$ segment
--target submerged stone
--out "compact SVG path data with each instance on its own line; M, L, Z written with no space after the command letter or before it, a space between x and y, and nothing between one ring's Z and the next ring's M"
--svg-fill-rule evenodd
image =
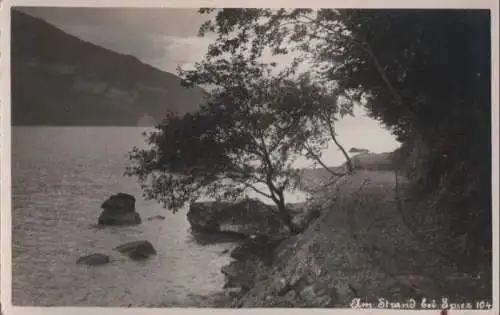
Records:
M103 265L108 263L111 261L110 256L103 254L98 253L95 253L87 255L81 257L77 260L77 264L84 264L93 266L98 265Z
M165 217L161 215L158 215L154 216L148 218L149 221L154 220L165 220Z
M149 257L157 254L157 252L151 243L148 241L140 240L142 241L135 241L123 244L113 249L129 257L134 260L141 260L149 258Z

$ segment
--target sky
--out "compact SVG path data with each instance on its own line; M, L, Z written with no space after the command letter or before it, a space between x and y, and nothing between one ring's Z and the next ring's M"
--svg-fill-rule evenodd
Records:
M210 17L199 14L196 9L168 8L169 9L146 8L49 8L36 7L32 8L23 8L21 11L43 19L68 33L90 42L121 53L125 53L133 55L145 62L163 70L174 73L178 64L190 64L202 57L213 38L201 38L197 36L198 27Z
M125 53L135 56L142 61L158 68L175 74L178 65L187 67L203 57L209 44L215 39L213 34L203 38L197 36L199 26L211 16L198 14L197 9L169 8L77 8L33 7L20 9L25 13L41 18L70 34L90 42L121 53ZM347 149L351 147L359 147L366 148L376 153L392 151L399 145L388 131L381 127L378 122L366 116L363 110L359 108L355 110L356 118L346 118L338 122L336 129L339 135L339 139L344 143ZM336 148L332 148L329 157L329 165L336 165L342 160L342 156ZM290 61L291 57L281 57L275 61L286 63Z

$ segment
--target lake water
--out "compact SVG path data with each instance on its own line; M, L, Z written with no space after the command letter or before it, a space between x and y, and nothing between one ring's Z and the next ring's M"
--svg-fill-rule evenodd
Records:
M230 261L228 254L221 254L233 244L200 245L192 239L186 217L186 210L173 214L153 201L145 201L140 198L141 191L135 179L122 176L127 161L126 154L133 146L142 144L141 128L78 128L14 127L12 134L12 179L13 209L12 213L13 241L13 305L64 306L175 306L190 305L189 294L209 294L221 289L225 281L219 269ZM125 192L137 196L136 208L145 221L137 227L97 228L96 223L101 210L100 205L109 195L117 192ZM122 257L111 249L119 245L132 240L149 240L158 251L158 255L150 260L138 263ZM111 265L88 267L75 264L79 256L96 252L107 253L117 259ZM167 219L149 221L145 218L160 214Z
M153 201L145 201L140 197L141 191L135 179L122 176L127 160L126 154L132 147L143 143L142 128L112 128L14 127L12 131L12 192L13 196L12 227L13 304L25 306L140 306L152 307L173 306L195 306L190 294L204 295L220 291L224 283L220 268L230 262L230 257L222 252L235 246L229 243L202 245L194 241L190 233L185 210L173 214ZM108 196L117 192L125 192L136 196L136 207L144 222L136 227L96 228L96 222L101 211L100 205ZM111 249L121 244L133 240L149 240L158 251L158 255L146 261L138 262L126 259ZM116 259L109 265L90 267L76 264L76 260L83 255L97 252L109 254ZM340 153L327 155L330 163L334 161L343 162ZM289 202L303 201L304 195L288 195ZM145 220L159 214L166 216L165 220ZM299 161L299 166L304 167L310 165L305 161Z

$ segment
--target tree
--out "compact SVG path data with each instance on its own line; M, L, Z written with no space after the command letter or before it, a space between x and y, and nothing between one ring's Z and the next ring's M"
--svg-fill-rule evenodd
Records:
M276 54L285 54L298 50L318 71L325 81L335 82L337 93L359 101L364 95L369 113L384 123L403 141L413 130L431 138L450 114L457 115L461 104L486 104L481 119L487 120L489 109L489 58L480 58L489 56L489 13L485 10L389 10L278 9L200 9L201 13L216 12L214 20L206 22L200 29L200 35L210 32L216 32L218 37L207 56L216 56L222 52L247 53L253 58L259 58L268 47ZM472 61L469 66L456 67L467 56ZM465 109L462 114L470 117ZM473 87L482 87L478 92Z
M342 102L337 95L333 95L320 102L303 102L299 99L294 101L293 99L288 101L287 113L294 113L295 117L300 117L308 123L298 125L306 127L299 131L301 136L300 140L305 152L305 156L319 164L334 177L342 176L352 173L354 169L353 164L347 152L337 139L337 134L335 130L335 124L338 119L346 115L353 115L353 102ZM343 174L333 170L322 161L322 150L332 141L342 153L346 160L347 172ZM300 76L301 83L313 89L315 95L327 95L330 93L328 85L316 84L311 84L311 78L309 73L305 73Z
M358 102L364 98L368 114L382 122L406 145L412 146L413 139L418 138L431 150L429 156L415 158L424 160L413 183L420 189L422 198L439 192L441 205L436 206L437 211L449 211L451 235L466 233L477 240L477 245L491 248L491 113L490 15L488 10L386 10L278 9L201 9L200 13L215 12L215 18L202 26L199 33L217 32L217 40L211 47L212 52L246 53L253 58L259 58L267 48L276 54L286 54L293 51L298 52L311 63L323 80L335 85L336 93Z
M286 71L273 75L273 66L248 59L240 54L196 64L195 71L181 71L186 86L210 87L210 93L198 112L180 117L169 114L152 134L148 136L149 149L134 149L130 158L135 164L129 168L127 174L138 178L142 184L147 198L159 201L166 207L176 211L189 201L193 201L204 195L217 198L235 198L250 190L270 199L277 207L271 208L294 233L300 232L299 228L294 224L286 206L284 191L294 189L300 171L292 166L296 158L303 152L305 145L313 151L321 141L321 131L303 108L318 108L334 102L335 98L304 75L298 78Z
M361 95L344 90L333 84L331 79L325 80L325 76L321 72L318 56L310 53L321 48L325 43L317 40L327 31L322 39L331 42L329 36L334 32L339 37L343 30L337 26L331 28L323 22L327 20L328 14L323 13L330 10L322 10L316 18L311 17L314 11L310 9L279 10L265 9L200 9L200 13L209 13L218 12L214 20L206 22L200 29L199 33L202 37L208 32L215 32L219 35L217 39L210 47L206 56L207 60L216 58L225 53L233 54L238 53L247 55L252 60L259 59L268 47L275 54L286 54L292 51L301 51L303 54L295 59L289 66L289 71L295 71L304 59L308 60L315 59L311 66L318 68L320 76L315 77L332 95L336 95L336 101L330 105L310 107L301 106L302 114L314 118L314 123L318 123L325 128L330 139L341 151L347 162L347 173L351 173L353 169L352 162L347 152L339 142L335 130L335 121L340 117L353 114L353 104L361 101ZM333 176L345 175L334 171L324 164L321 159L321 151L308 147L306 142L305 147L307 156L317 162ZM323 133L322 144L326 144Z

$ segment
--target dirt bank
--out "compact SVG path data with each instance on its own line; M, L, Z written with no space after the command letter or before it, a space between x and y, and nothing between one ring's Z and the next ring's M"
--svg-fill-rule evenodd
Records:
M395 172L385 170L357 170L355 174L344 177L332 185L317 190L310 203L321 207L321 216L311 224L302 234L287 239L274 250L272 264L252 264L256 271L253 286L245 293L232 301L228 306L239 307L348 307L359 298L376 306L380 303L380 298L406 303L411 299L415 299L418 309L423 298L440 302L444 296L453 301L475 301L491 296L491 277L479 274L464 274L459 272L454 263L427 249L406 226L402 219L395 192Z

